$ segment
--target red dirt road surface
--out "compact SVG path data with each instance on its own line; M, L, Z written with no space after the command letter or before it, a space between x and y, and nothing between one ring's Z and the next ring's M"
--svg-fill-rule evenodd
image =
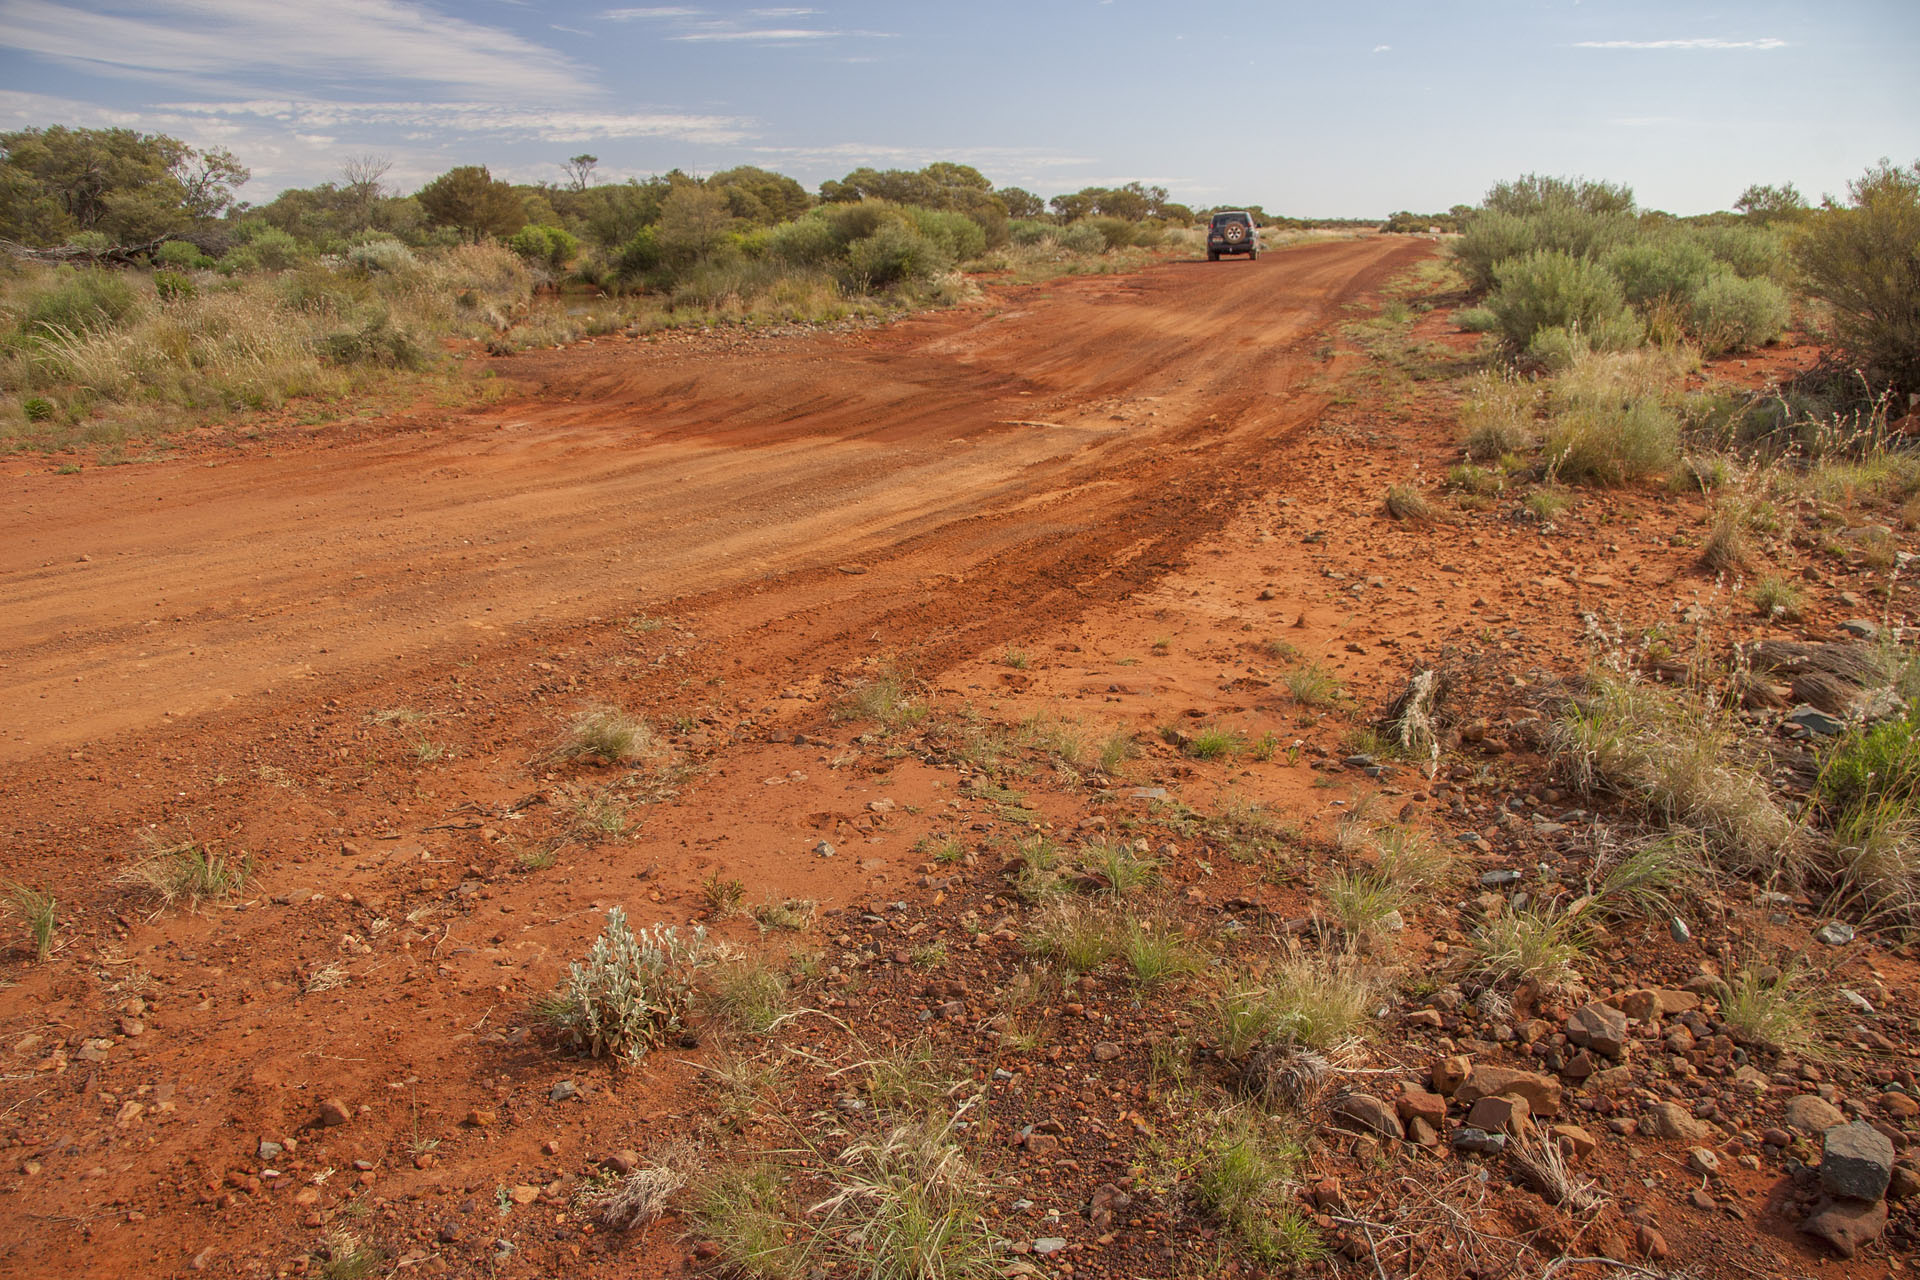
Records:
M1032 291L1005 308L926 317L853 338L741 339L737 345L614 340L519 361L509 376L527 393L432 429L203 464L195 461L15 479L0 525L0 760L17 761L173 718L267 707L308 687L354 688L395 668L485 656L497 640L731 588L779 594L776 612L818 611L857 621L941 602L980 604L981 592L1087 591L1089 581L1190 536L1276 438L1315 418L1325 401L1301 392L1323 332L1347 304L1420 253L1409 243L1350 241L1304 249L1240 272L1187 262L1135 277L1083 280ZM996 624L992 611L961 608L957 626ZM989 582L964 582L991 563Z
M2 1273L284 1275L353 1195L385 1193L397 1152L399 1198L472 1193L475 1224L408 1258L463 1275L488 1253L496 1183L641 1138L686 1087L683 1066L612 1075L554 1058L521 1028L615 901L690 901L702 876L722 865L760 894L803 894L831 907L889 878L904 889L917 854L889 846L853 867L808 856L866 804L863 779L793 769L780 720L818 714L821 682L876 658L906 654L929 673L1018 637L1031 643L1150 586L1224 521L1323 407L1333 325L1428 248L1418 242L1355 240L1267 254L1258 264L1174 263L1136 275L997 290L987 304L846 335L619 337L499 363L508 393L488 408L274 439L253 449L201 448L156 464L8 477L0 517L0 772L8 878L52 890L60 902L60 949L47 965L13 955L0 1005ZM556 804L585 790L537 759L574 710L604 701L680 722L672 745L701 775L632 838L532 879L513 876L514 825L531 790ZM120 878L150 845L191 838L252 859L255 879L238 901L165 912ZM545 1095L549 1075L624 1099L620 1132L551 1132L555 1159L505 1113L510 1078ZM343 1099L350 1124L314 1128L324 1099Z

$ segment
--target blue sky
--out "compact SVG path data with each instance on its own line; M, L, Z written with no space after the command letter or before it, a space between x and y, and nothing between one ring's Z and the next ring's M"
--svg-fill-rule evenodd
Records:
M232 149L255 172L246 199L336 177L349 157L387 156L391 183L406 190L458 163L484 163L511 181L559 181L565 157L591 151L607 179L758 164L814 185L859 166L915 167L938 158L974 164L995 181L1050 194L1134 180L1163 185L1190 204L1259 203L1275 213L1365 216L1475 202L1492 182L1534 170L1631 184L1643 206L1687 214L1728 207L1748 182L1793 182L1810 196L1838 193L1876 159L1920 160L1920 1L1691 3L1687 0L1509 0L1187 3L1079 0L635 6L516 0L0 0L0 129L46 124L123 125Z

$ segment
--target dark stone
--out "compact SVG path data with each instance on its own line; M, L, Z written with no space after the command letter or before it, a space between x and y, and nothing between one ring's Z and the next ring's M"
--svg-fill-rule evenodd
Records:
M1888 1189L1895 1157L1893 1146L1886 1136L1863 1121L1830 1128L1825 1134L1820 1175L1824 1187L1836 1196L1865 1201L1882 1200Z

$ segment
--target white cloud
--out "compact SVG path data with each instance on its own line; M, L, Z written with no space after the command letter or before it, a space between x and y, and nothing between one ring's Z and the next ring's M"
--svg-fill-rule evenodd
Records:
M93 0L88 8L45 0L10 0L0 8L0 44L14 51L110 70L166 79L284 85L290 81L353 84L417 83L494 96L528 96L551 101L577 101L592 88L590 73L558 53L508 32L435 12L409 0L331 0L318 4L286 3L282 0L147 0L136 7L121 0Z
M625 112L556 107L522 107L473 102L461 103L399 102L353 103L327 101L258 99L249 101L163 103L158 110L189 118L228 118L272 121L292 129L389 128L437 132L495 134L554 142L572 142L606 138L670 138L703 143L733 143L747 138L746 121L735 117L665 112Z
M826 30L795 28L761 29L733 28L715 28L680 33L669 38L685 42L715 42L748 41L786 42L835 38L846 33Z
M707 10L676 5L610 9L601 16L614 21L646 20L666 23L671 33L666 38L677 42L793 44L849 38L893 38L890 32L794 25L762 26L744 24L733 18L711 16ZM822 10L802 7L771 7L746 10L747 16L761 20L794 20L820 16Z
M1770 50L1788 47L1788 42L1777 38L1767 38L1739 41L1710 38L1640 41L1625 40L1576 42L1574 47L1583 48L1618 50Z
M1377 54L1391 51L1392 46L1384 44L1373 46L1372 53Z
M844 164L850 168L863 166L920 168L936 160L969 164L985 172L1023 168L1029 171L1081 167L1099 162L1087 157L1054 153L1034 148L1008 147L934 148L847 142L809 146L758 146L751 148L756 154L797 164ZM1136 174L1120 181L1134 181Z

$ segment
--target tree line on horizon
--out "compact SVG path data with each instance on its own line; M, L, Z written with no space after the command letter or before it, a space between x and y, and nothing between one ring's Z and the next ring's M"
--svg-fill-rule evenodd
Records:
M284 191L257 206L239 199L251 172L233 153L217 147L199 150L167 135L53 125L0 133L0 237L26 247L104 251L184 240L216 259L275 230L319 252L338 251L359 238L385 234L417 248L455 240L510 239L527 227L556 228L577 242L617 253L649 226L704 241L729 232L777 226L821 206L877 201L963 215L981 227L990 245L1004 241L1017 221L1069 224L1093 218L1187 224L1208 213L1171 200L1165 187L1133 182L1114 187L1087 187L1047 199L1017 186L996 186L973 166L939 160L917 170L857 168L810 191L786 175L747 164L699 177L677 169L645 179L601 183L591 153L567 159L560 182L514 184L495 178L486 165L459 165L407 193L387 182L390 165L381 157L360 156L344 162L338 179Z

